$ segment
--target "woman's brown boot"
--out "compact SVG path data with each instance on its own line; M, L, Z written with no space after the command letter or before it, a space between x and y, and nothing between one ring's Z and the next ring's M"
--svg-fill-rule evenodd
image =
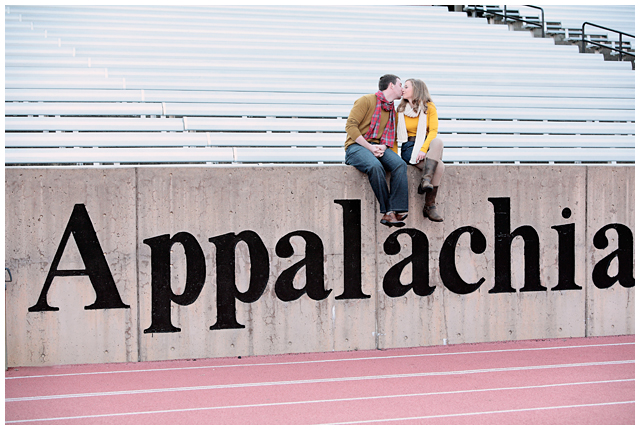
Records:
M427 158L424 163L422 176L421 181L418 187L418 193L423 194L426 192L430 192L433 188L431 181L435 172L438 162L435 160Z
M432 221L437 222L442 222L443 218L436 212L435 199L436 201L437 192L439 187L435 186L432 191L427 193L425 197L425 204L423 210L423 216L428 218Z

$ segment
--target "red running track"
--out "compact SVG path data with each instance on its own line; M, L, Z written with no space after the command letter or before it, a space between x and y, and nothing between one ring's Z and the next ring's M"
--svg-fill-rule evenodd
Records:
M220 425L303 424L544 424L635 424L635 401L634 364L635 338L624 336L438 346L378 351L361 351L117 364L59 366L40 368L10 368L5 375L5 424L216 424Z

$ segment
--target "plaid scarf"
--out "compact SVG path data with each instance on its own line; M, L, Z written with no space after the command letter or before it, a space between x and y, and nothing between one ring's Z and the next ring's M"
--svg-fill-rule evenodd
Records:
M393 147L395 139L395 118L394 101L388 102L381 91L376 92L376 107L372 117L370 127L367 133L363 137L367 140L378 135L380 122L381 110L390 112L388 121L381 137L380 141L389 147Z

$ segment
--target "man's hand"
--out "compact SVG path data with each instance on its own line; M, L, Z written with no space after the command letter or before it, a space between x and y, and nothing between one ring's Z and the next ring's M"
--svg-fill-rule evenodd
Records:
M386 148L386 146L384 145L371 145L371 152L378 158L382 157L384 155Z
M386 145L377 144L375 145L371 144L367 141L365 140L363 136L359 136L355 141L355 142L371 151L378 159L384 155L386 149Z

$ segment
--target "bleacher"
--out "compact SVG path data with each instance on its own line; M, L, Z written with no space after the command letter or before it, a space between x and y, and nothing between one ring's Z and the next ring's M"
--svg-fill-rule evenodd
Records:
M425 80L438 108L439 134L445 143L444 162L453 163L635 163L635 74L629 62L605 62L600 54L579 54L577 46L555 45L552 39L533 38L529 32L516 32L434 6L308 6L182 7L156 6L5 6L5 165L128 165L180 163L189 164L344 163L345 122L354 101L360 96L377 90L378 77L386 73Z
M583 23L588 22L623 32L635 36L635 5L578 5L574 6L558 5L544 5L545 18L552 22L561 23L558 29L548 29L551 34L557 33L564 36L565 40L578 42L581 38ZM600 28L587 25L585 29L585 37L588 41L592 39L604 45L618 47L618 35ZM623 48L635 49L635 38L623 36ZM523 13L525 8L510 5ZM530 8L526 13L531 13Z
M602 46L586 43L585 47L587 52L604 48L616 48L635 54L635 38L627 35L635 35L635 5L553 5L535 6L513 5L465 5L464 9L469 16L484 17L501 23L505 22L504 16L506 10L507 22L521 25L523 29L535 31L540 35L544 15L545 37L555 37L559 42L565 42L577 44L582 42L582 29L584 23L585 40L596 42ZM606 28L624 33L622 35ZM631 61L631 56L622 57ZM620 55L615 52L610 52L611 55Z

